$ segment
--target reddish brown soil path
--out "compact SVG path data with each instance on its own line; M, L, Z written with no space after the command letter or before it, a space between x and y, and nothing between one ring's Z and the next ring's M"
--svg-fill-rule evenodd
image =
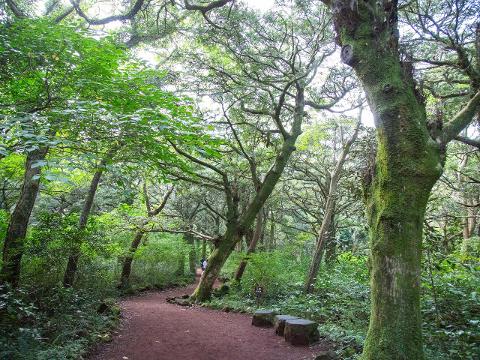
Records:
M251 326L251 316L245 314L229 313L198 307L183 307L165 302L166 298L191 293L195 285L159 292L153 292L129 298L121 302L122 320L118 333L111 342L100 347L90 360L232 360L290 360L313 359L320 350L324 350L325 344L318 344L311 347L294 347L286 343L283 338L275 335L273 330Z

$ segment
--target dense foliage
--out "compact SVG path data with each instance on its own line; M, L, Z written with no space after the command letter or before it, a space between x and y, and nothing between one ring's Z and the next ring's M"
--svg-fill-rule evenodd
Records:
M111 340L119 319L118 298L143 291L193 283L200 259L208 258L208 265L188 301L219 309L250 312L262 307L318 321L321 338L343 359L385 360L476 359L480 357L480 139L480 31L478 2L470 0L373 1L323 0L277 1L274 9L252 8L252 1L45 1L0 1L0 249L0 359L82 359L97 342ZM104 9L118 13L101 18ZM217 278L225 285L213 290Z
M294 248L290 246L280 251L262 252L252 255L241 285L230 282L230 290L227 295L214 298L207 306L225 310L250 312L258 308L272 309L280 313L285 313L318 321L321 336L334 344L335 349L342 359L356 359L360 354L367 330L370 304L369 297L369 289L368 258L360 253L343 252L334 262L327 264L316 284L316 292L312 294L304 294L302 279L308 267L309 256L298 247ZM427 359L474 359L478 356L479 322L479 303L478 299L479 277L479 263L478 252L467 257L459 252L455 252L447 256L438 254L424 261L424 265L427 269L422 282L422 312L424 316L424 328ZM227 279L231 277L238 260L234 258L225 266L223 277ZM262 297L258 299L254 290L259 285L265 289ZM428 269L429 261L435 261L438 266L434 269Z

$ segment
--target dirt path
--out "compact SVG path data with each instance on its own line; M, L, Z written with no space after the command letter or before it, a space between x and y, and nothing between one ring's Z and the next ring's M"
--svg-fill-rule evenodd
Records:
M122 320L118 333L111 342L100 347L90 360L188 360L289 360L312 359L316 353L324 349L324 345L320 344L310 347L294 347L287 344L282 337L276 336L272 329L257 328L251 325L251 316L246 314L228 313L197 307L186 308L167 303L165 298L191 293L195 285L159 292L152 292L130 298L121 302Z

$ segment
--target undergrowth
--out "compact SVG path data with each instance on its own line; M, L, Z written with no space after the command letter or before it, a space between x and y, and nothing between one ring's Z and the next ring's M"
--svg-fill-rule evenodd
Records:
M259 308L268 308L280 313L293 315L317 321L321 337L336 344L335 349L341 359L359 359L369 322L369 276L366 256L355 256L349 253L342 253L332 264L324 264L317 281L314 294L303 294L304 283L297 281L306 275L307 264L299 257L292 256L291 250L280 252L258 253L251 256L241 284L229 282L230 292L225 296L213 298L207 306L227 310L253 312ZM480 339L479 322L480 308L478 291L480 287L479 266L479 258L455 253L442 258L438 255L436 269L429 271L425 270L422 286L422 310L424 321L424 338L426 357L433 360L461 359L469 360L478 359L480 355ZM227 278L231 275L238 257L233 259L227 265L223 276ZM256 284L261 285L265 290L261 298L257 300L254 290Z

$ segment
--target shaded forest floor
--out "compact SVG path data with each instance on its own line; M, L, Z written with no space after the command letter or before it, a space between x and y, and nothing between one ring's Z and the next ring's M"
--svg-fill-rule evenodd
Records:
M227 313L197 306L191 307L183 307L165 302L168 297L178 296L193 292L195 284L189 286L158 292L151 292L125 299L121 302L122 316L121 325L110 343L101 345L94 352L90 360L128 359L133 360L154 360L189 359L206 360L223 359L236 360L311 359L321 350L325 350L328 344L318 343L311 347L294 347L287 344L282 337L276 336L272 329L257 328L251 325L251 316L247 314Z

